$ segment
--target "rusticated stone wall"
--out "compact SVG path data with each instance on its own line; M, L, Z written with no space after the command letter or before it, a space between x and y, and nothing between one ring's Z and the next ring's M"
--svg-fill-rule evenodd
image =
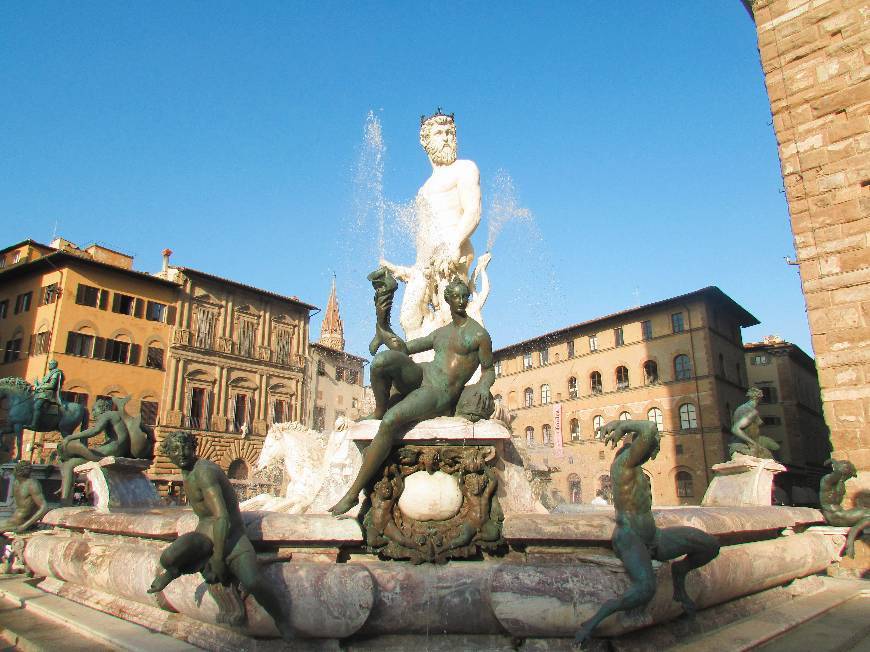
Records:
M870 2L865 0L746 0L756 23L760 55L770 102L788 204L824 405L835 457L850 459L860 470L859 480L850 482L850 494L870 489L870 253L870 35Z

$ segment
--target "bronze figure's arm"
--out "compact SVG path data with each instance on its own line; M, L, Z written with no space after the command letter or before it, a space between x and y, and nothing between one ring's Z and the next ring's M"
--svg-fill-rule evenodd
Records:
M627 434L634 433L634 437L629 447L629 453L624 464L629 467L639 467L657 453L659 436L656 424L652 421L640 420L626 420L624 421L611 421L598 430L604 435L604 445L610 444L614 449L620 440Z

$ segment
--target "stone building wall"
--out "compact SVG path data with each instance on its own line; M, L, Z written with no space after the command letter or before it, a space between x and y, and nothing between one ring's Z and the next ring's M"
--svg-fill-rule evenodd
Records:
M826 420L830 428L834 457L850 459L859 468L859 479L850 483L850 493L870 488L870 306L870 64L870 5L864 0L746 0L756 23L761 61L770 102L797 255L820 382Z
M731 411L744 400L746 390L741 328L759 322L717 288L706 289L579 324L495 351L497 377L491 393L513 414L512 431L525 442L535 469L550 469L548 491L557 493L557 501L590 503L602 488L602 478L607 478L614 453L594 439L594 423L616 420L625 412L632 419L648 419L658 411L659 428L663 435L660 455L647 465L652 485L654 505L699 504L712 475L709 467L726 459ZM674 361L682 355L689 363L679 374ZM592 386L592 374L601 374L600 390ZM557 440L557 418L561 420L561 451ZM688 421L680 413L684 406L692 411ZM655 377L648 377L649 363L655 363ZM622 383L618 375L620 366L628 372ZM527 405L526 390L531 390L531 405Z

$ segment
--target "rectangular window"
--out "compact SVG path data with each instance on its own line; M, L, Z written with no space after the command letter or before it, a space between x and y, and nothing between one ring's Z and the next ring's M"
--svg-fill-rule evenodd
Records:
M314 430L320 432L324 431L325 425L325 407L315 407L313 416L314 418Z
M203 388L195 387L191 389L189 409L189 427L199 429L204 427L204 421L203 417L205 412L206 400L206 390Z
M242 319L238 321L239 330L238 339L239 355L245 357L254 358L255 338L256 323L252 320L246 319Z
M211 349L214 340L217 317L216 311L197 306L195 309L195 332L194 345L198 348Z
M146 320L160 322L162 323L166 321L167 305L162 303L151 301L147 301L147 305L145 315Z
M82 334L74 332L69 332L66 347L66 353L72 355L84 357L90 357L93 355L94 343L94 336Z
M135 298L132 296L115 292L113 297L112 312L127 315L133 315Z
M279 328L276 332L275 342L276 362L277 364L286 366L290 364L291 331L286 328Z
M41 288L40 299L42 305L52 304L56 301L59 293L57 282Z
M108 361L126 364L129 361L130 347L129 343L117 340L107 339L105 343L105 348L104 359Z
M147 348L146 361L145 366L149 368L159 369L160 370L164 369L164 352L163 348L150 346Z
M523 354L523 370L532 368L532 352L527 352Z
M762 394L763 394L762 398L761 403L778 403L777 391L775 387L761 387Z
M650 320L645 320L641 322L642 336L643 340L647 341L653 338L652 328L652 324Z
M7 341L4 353L4 363L12 362L19 359L21 350L22 340L21 338L11 340Z
M684 331L683 313L681 312L671 314L672 328L673 333L679 333Z
M106 309L108 292L95 287L82 284L78 284L76 296L76 304Z
M540 366L544 366L544 365L548 364L549 357L549 353L547 348L539 350L539 362Z
M347 370L347 382L354 385L358 384L358 377L359 375L357 370Z
M71 403L76 403L83 406L87 407L89 397L88 394L69 391L61 391L61 398L65 401Z
M684 452L683 445L681 444L676 444L675 447L675 451L677 455L682 455Z
M776 416L767 416L762 418L764 425L769 426L776 426L781 425L782 421L780 417Z
M597 335L589 335L588 340L589 348L590 352L598 351Z
M31 305L32 301L32 292L26 292L28 293L19 294L16 299L14 310L14 314L18 314L22 312L26 312L30 310Z
M756 354L751 357L750 361L753 366L758 366L767 365L769 362L768 356L765 354Z
M151 426L156 426L159 406L158 402L148 401L140 401L140 411L142 423Z
M243 426L248 423L248 416L250 410L248 396L244 394L236 394L234 405L233 424L236 432L240 432Z
M9 302L8 300L0 301L0 319L4 319L7 317L8 313Z
M575 354L574 344L574 340L572 339L567 342L567 357L569 358L573 358Z
M326 369L324 361L322 359L318 359L317 362L317 371L318 375L326 375Z
M614 336L615 346L619 347L624 345L624 336L622 327L618 327L614 329Z
M501 375L501 361L495 361L494 364L494 368L495 374L497 377Z
M45 331L38 333L33 337L33 341L31 347L30 355L42 355L50 352L51 335L51 331Z
M340 367L337 366L335 369L335 380L340 382L344 380L344 369Z

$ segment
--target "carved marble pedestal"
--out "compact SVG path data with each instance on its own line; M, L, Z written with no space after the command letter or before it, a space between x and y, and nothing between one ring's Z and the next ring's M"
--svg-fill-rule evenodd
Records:
M477 423L454 417L443 417L421 422L403 437L401 445L395 447L368 492L368 509L364 508L363 526L368 549L386 558L409 559L414 563L439 562L476 555L482 550L494 550L505 545L501 535L501 526L504 516L498 497L499 479L496 472L497 445L510 440L510 434L501 422L485 420ZM375 436L380 421L365 421L351 425L349 436L357 442L368 442Z
M772 459L763 459L736 453L729 461L711 466L716 475L708 487L702 502L702 506L727 506L772 505L773 478L776 473L786 471L786 467Z
M75 473L87 474L87 479L95 499L96 510L103 511L120 508L153 507L160 505L160 501L154 486L144 473L151 464L150 460L122 458L110 456L96 462L89 462L75 467Z

